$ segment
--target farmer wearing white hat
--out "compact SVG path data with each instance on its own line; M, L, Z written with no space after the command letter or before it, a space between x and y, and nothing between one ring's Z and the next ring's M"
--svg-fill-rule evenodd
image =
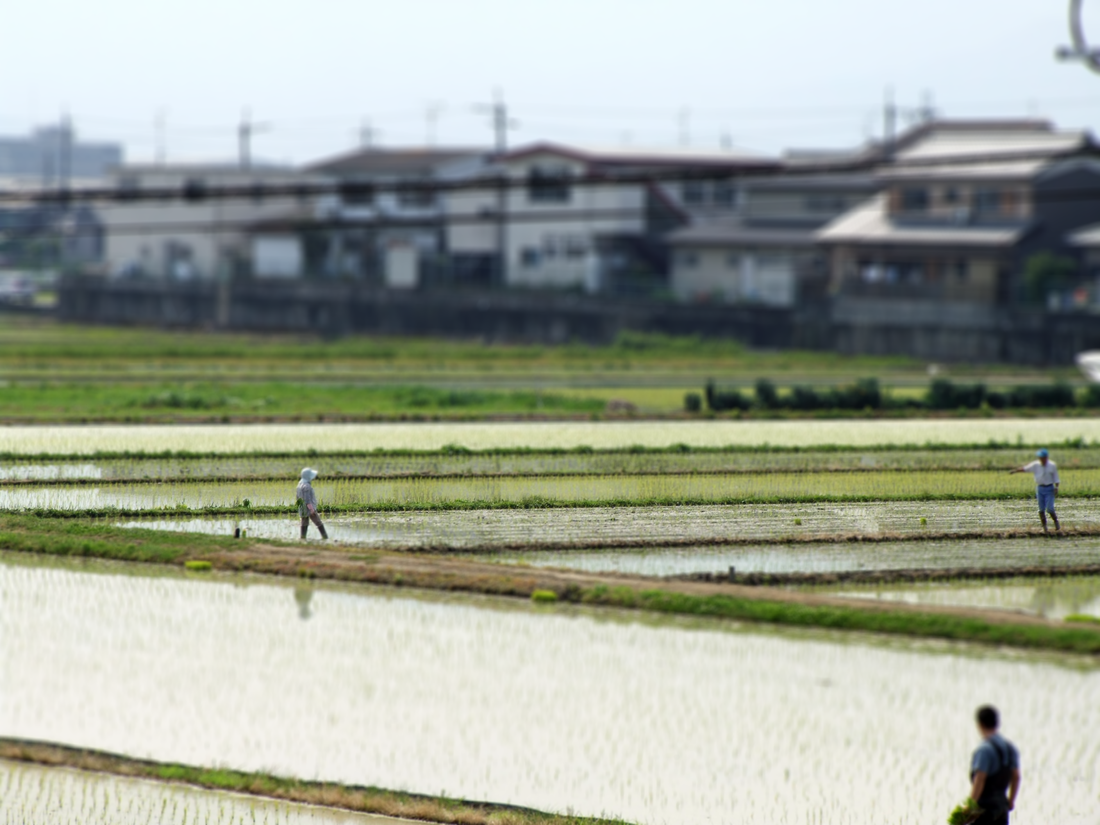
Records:
M300 538L304 540L307 536L309 523L311 519L320 531L322 539L328 539L326 530L317 511L317 496L311 485L311 481L319 475L316 470L305 468L300 472L301 480L296 487L296 495L299 515L301 520L300 529Z
M1008 473L1031 472L1035 479L1039 513L1044 532L1048 532L1047 523L1047 512L1051 516L1056 530L1060 531L1060 525L1055 510L1055 500L1061 482L1056 464L1050 459L1048 449L1042 448L1036 454L1038 459L1025 465L1012 469Z

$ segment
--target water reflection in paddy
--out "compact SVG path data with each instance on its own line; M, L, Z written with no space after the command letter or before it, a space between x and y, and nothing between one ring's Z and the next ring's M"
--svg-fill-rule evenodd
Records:
M70 743L155 759L237 767L588 813L609 813L648 823L719 822L938 822L964 792L967 760L976 740L970 715L976 705L990 700L1004 709L1007 730L1024 752L1028 781L1015 824L1095 822L1100 809L1100 741L1081 732L1100 729L1100 669L1074 660L998 655L976 648L872 643L857 636L780 634L710 622L647 622L635 614L534 607L524 602L419 596L391 591L316 589L270 582L78 572L69 568L0 563L0 734Z
M815 589L840 595L921 604L979 607L1023 612L1060 620L1071 614L1089 615L1100 618L1100 577L1068 577L1055 579L1047 578L1026 578L992 581L886 585L858 587L853 585Z

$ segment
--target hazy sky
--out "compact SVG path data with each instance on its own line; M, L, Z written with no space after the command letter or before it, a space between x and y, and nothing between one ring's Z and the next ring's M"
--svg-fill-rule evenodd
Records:
M736 145L773 153L789 146L836 146L855 143L881 131L881 102L885 87L892 86L901 105L916 108L926 90L945 116L1044 115L1067 127L1100 126L1100 76L1053 60L1054 47L1068 41L1067 0L389 0L97 0L38 0L8 4L0 53L0 133L18 133L70 111L82 136L123 140L132 161L153 157L156 114L164 112L169 160L231 158L236 154L236 126L244 107L272 128L253 143L254 155L276 161L304 161L350 148L368 117L382 146L426 142L428 105L439 104L437 143L489 143L488 120L472 108L501 88L519 126L509 136L515 144L541 139L590 144L677 145L686 136L692 146L718 146L725 133ZM1090 31L1100 44L1100 0L1086 0Z

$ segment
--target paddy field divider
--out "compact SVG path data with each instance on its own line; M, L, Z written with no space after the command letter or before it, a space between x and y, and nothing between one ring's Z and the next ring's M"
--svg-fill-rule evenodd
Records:
M24 553L160 563L175 566L187 575L208 576L213 572L263 574L295 578L467 592L531 599L536 590L555 594L553 601L645 611L654 613L699 616L807 628L819 628L967 642L1026 649L1056 651L1100 656L1100 626L1058 623L1035 617L962 608L909 605L837 598L767 587L652 579L641 577L522 567L506 568L496 564L421 554L343 550L306 545L121 528L70 520L53 520L30 516L0 515L0 548ZM210 562L211 571L185 573L188 561Z

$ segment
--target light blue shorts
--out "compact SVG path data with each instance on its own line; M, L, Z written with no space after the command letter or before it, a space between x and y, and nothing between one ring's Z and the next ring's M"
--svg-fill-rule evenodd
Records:
M1053 485L1048 486L1041 486L1037 487L1037 496L1039 511L1053 513L1055 512L1055 491Z

